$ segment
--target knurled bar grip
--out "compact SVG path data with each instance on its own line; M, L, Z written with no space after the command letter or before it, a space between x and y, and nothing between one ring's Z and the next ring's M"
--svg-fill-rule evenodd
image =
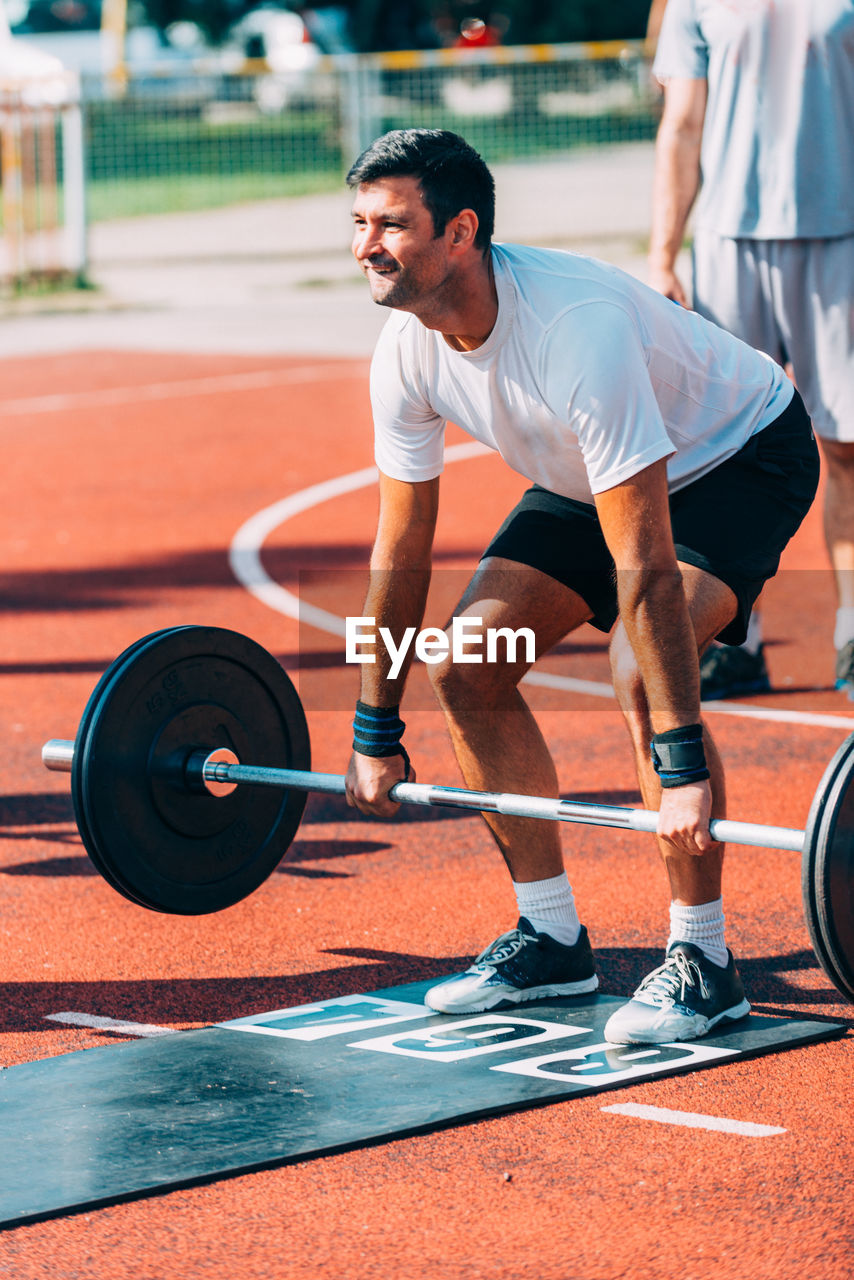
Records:
M394 802L425 806L447 806L501 814L656 833L658 816L656 811L569 801L520 794L483 792L428 784L399 782L390 789L389 796ZM208 761L202 771L205 782L256 785L337 794L345 794L345 778L341 775ZM805 833L796 829L716 819L710 823L710 834L715 841L803 852ZM42 750L43 763L50 771L71 772L74 752L74 742L51 739Z

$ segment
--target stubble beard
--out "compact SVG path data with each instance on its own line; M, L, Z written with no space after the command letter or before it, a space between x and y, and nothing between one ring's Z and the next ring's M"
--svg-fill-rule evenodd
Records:
M428 311L433 309L437 295L442 293L446 280L438 278L435 262L431 255L425 254L406 267L392 257L384 264L392 269L389 274L371 268L371 264L367 264L366 271L373 301L378 305L390 308L410 310L416 312L425 307Z
M405 269L398 266L393 275L371 271L367 272L372 299L376 305L392 308L399 308L412 300L417 290L413 290L411 282Z

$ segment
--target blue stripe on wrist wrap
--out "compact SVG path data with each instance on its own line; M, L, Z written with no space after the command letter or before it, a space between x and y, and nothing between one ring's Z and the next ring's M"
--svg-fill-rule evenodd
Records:
M354 735L353 750L360 754L375 757L386 757L403 753L401 740L406 724L400 719L398 707L375 707L357 700L353 725Z

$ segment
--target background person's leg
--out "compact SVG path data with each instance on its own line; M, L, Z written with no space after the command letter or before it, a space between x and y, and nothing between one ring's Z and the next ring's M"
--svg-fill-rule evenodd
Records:
M854 443L822 439L821 446L825 464L826 483L823 509L825 539L833 570L837 601L834 643L837 652L836 671L836 687L845 690L854 701Z

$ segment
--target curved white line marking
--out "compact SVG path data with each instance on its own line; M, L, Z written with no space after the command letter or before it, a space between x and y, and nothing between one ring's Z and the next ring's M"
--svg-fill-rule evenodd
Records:
M311 486L262 510L248 520L235 534L229 552L230 566L237 580L253 595L274 610L294 619L340 637L345 636L345 622L341 617L305 602L272 579L263 568L260 557L261 547L270 533L295 515L331 499L376 484L379 472L373 466ZM451 462L488 454L494 452L478 441L447 447L444 461Z
M236 579L254 596L272 609L298 621L303 621L338 636L346 634L344 620L337 615L304 602L272 579L263 568L260 557L260 549L271 532L297 514L331 499L376 483L379 474L374 466L302 490L259 512L245 523L234 536L229 552L229 563Z
M234 537L229 552L229 563L235 578L251 594L274 611L342 638L345 634L345 621L340 616L305 602L271 578L261 564L260 552L266 538L278 527L294 516L334 498L376 484L378 476L377 468L372 466L303 489L258 512L240 527ZM854 731L854 718L722 701L702 703L704 712L769 721ZM614 699L612 685L532 670L525 678L526 682L590 696ZM445 462L454 462L492 453L488 447L478 442L468 442L448 447L445 452Z

